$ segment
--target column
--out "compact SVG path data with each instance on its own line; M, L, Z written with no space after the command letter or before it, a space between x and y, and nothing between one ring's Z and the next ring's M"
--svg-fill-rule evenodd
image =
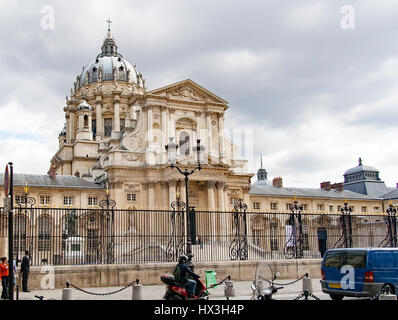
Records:
M186 205L186 189L185 182L186 181L182 180L180 182L180 198Z
M67 135L67 143L71 143L70 142L72 138L71 122L69 112L67 112L65 117L66 119L66 125L67 131L66 129Z
M169 115L168 132L168 138L174 138L174 143L177 143L175 135L176 134L175 125L175 109L173 108L169 108Z
M154 182L150 182L149 184L148 182L148 209L150 210L154 210L155 208L155 184Z
M210 180L206 182L207 194L207 210L211 211L215 211L215 204L214 189L216 182L214 181L210 181Z
M218 234L217 241L219 242L225 239L221 235L225 236L226 230L225 232L226 224L224 218L225 218L225 214L223 211L225 211L224 204L224 185L225 183L221 181L218 181L216 187L217 185L217 200L218 204L217 211L221 211L222 212L217 213L217 217L216 221L217 225L217 236Z
M169 206L170 206L172 202L176 200L176 181L174 180L170 180L172 181L168 181L169 191Z
M206 120L207 138L207 153L211 155L212 153L212 137L211 118L211 114L208 110L206 113Z
M104 127L102 119L102 102L101 97L97 97L96 104L96 135L95 140L98 141L103 137L104 131Z
M153 128L153 109L152 105L149 105L147 109L147 131L148 137L147 139L148 143L148 147L149 151L153 151Z
M224 187L225 183L220 181L218 182L217 183L217 196L218 204L217 211L225 211L224 196Z
M114 98L114 131L118 133L120 132L120 99L118 95L115 95Z
M223 162L224 160L224 115L223 113L219 113L218 117L219 127L219 154L220 162Z
M216 221L215 204L214 189L216 182L214 181L210 181L210 180L206 182L207 194L207 199L208 203L207 206L207 210L210 211L209 215L207 231L206 234L207 234L212 237L211 238L207 238L212 242L216 239Z
M74 141L76 136L76 116L75 112L71 112L70 115L70 131L71 141Z
M162 159L162 163L166 163L168 161L167 157L167 153L164 147L167 143L168 145L168 130L167 111L167 107L163 106L161 108L161 138L162 140L161 145Z
M164 182L161 183L162 191L162 205L163 209L167 209L166 210L170 209L169 196L169 192L167 182L162 181Z

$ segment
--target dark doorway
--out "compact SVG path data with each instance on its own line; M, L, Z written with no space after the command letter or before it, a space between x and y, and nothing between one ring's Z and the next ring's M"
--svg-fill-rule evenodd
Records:
M322 257L323 257L327 249L327 232L326 228L318 228L318 232L317 230L318 236L318 246L321 256Z

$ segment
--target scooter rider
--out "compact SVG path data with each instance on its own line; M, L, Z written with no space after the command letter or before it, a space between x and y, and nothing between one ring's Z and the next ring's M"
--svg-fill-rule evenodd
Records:
M175 278L175 281L179 282L185 286L188 294L188 298L192 298L195 296L196 282L195 280L187 279L187 273L194 277L195 278L200 278L200 276L190 270L188 266L187 267L188 257L185 255L181 255L178 259L178 264L177 264L173 274Z

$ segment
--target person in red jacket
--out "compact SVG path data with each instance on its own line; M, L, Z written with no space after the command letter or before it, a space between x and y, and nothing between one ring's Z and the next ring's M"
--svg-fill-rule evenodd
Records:
M8 259L5 257L3 257L0 259L2 263L0 265L0 270L2 286L2 293L1 298L4 299L9 299L8 290L9 274L9 270Z

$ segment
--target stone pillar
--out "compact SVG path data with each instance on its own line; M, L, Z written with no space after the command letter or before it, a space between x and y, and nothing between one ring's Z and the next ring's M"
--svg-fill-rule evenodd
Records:
M180 198L186 205L186 191L185 182L186 181L182 180L180 182Z
M215 200L214 189L216 182L210 180L206 182L207 194L207 210L211 211L215 211Z
M151 152L152 151L153 145L153 109L152 105L149 105L147 109L147 129L148 139L147 137L148 144L148 148Z
M169 108L169 115L168 132L168 138L174 138L174 143L177 143L176 138L175 120L175 109L173 108Z
M70 112L70 133L71 141L74 141L76 136L76 116L75 112Z
M207 209L208 211L212 211L209 215L208 226L206 229L211 233L210 235L212 236L211 241L214 241L215 239L217 227L216 218L216 214L214 213L215 209L215 200L214 189L216 182L214 181L209 180L206 182L207 194L207 202L208 200Z
M154 182L150 182L149 184L148 182L148 209L152 210L156 209L155 204L155 184Z
M226 184L225 183L223 187L224 189L224 206L226 211L229 211L229 204L228 189L228 185Z
M224 195L224 186L225 184L226 183L218 181L220 182L217 182L217 198L218 204L217 211L225 211L225 205L224 200L225 202Z
M65 116L66 122L66 131L67 143L71 143L70 142L72 138L71 137L71 122L69 112L67 112Z
M207 152L208 154L212 154L212 136L211 119L211 114L208 110L208 112L206 112L206 120L207 138Z
M162 106L161 109L161 147L162 159L162 163L166 163L168 161L167 157L167 153L165 149L165 145L168 144L169 139L168 138L168 123L167 118L168 120L167 113L168 109L164 106Z
M176 200L176 181L174 180L172 180L168 182L169 188L169 206L170 206L172 202Z
M167 182L162 181L164 182L161 183L162 191L162 205L163 209L167 209L166 210L170 209L169 196L168 187Z
M104 128L102 116L102 100L100 96L97 96L96 105L96 135L95 140L98 141L103 137L104 133Z
M120 132L120 99L118 95L115 95L114 98L114 131L118 133Z
M224 163L224 152L225 154L224 148L225 150L224 141L224 115L223 113L219 113L218 117L219 127L219 156L221 164L223 161Z

